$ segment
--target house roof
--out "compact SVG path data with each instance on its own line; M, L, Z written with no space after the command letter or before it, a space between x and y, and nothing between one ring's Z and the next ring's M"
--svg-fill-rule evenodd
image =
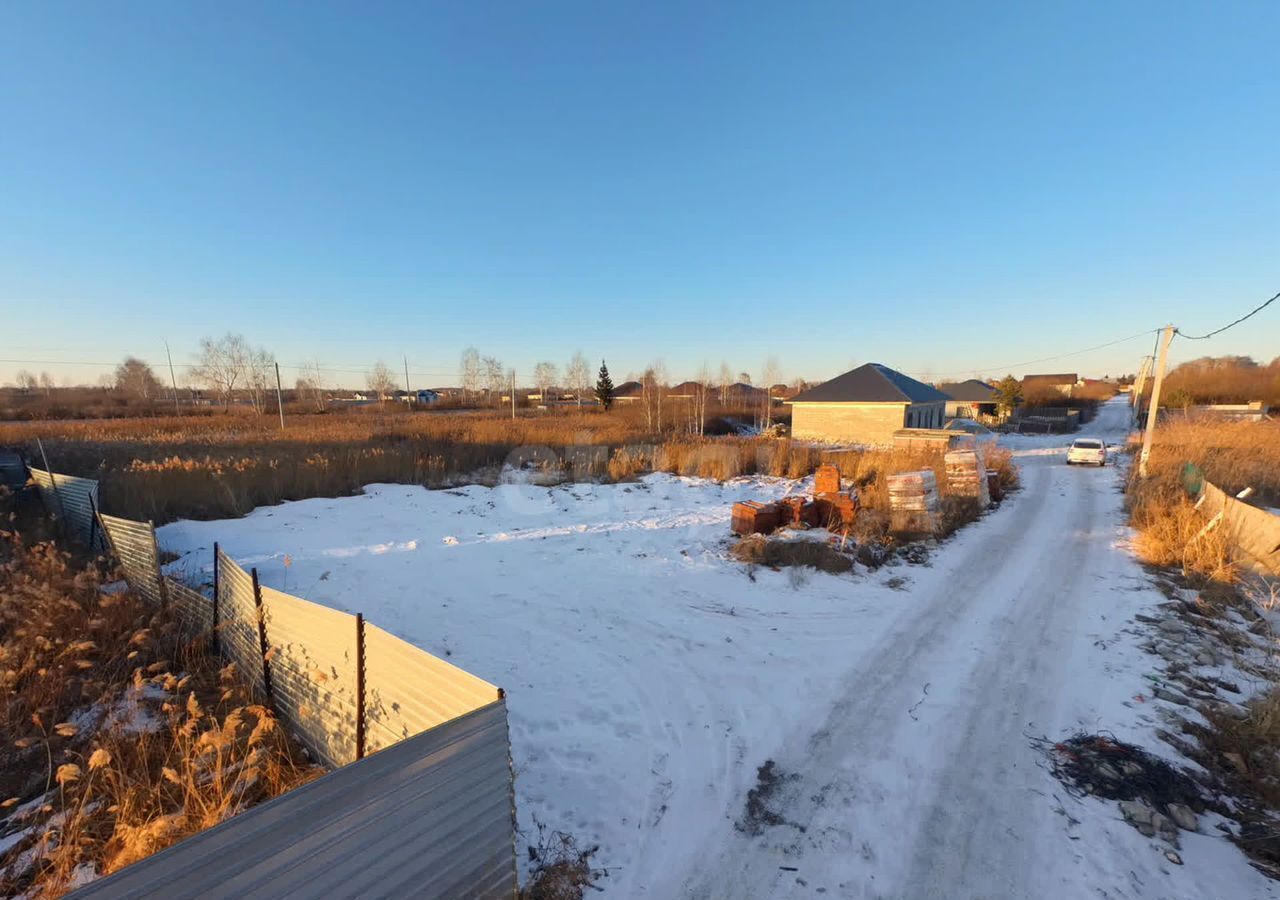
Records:
M640 382L636 381L628 381L616 386L613 392L613 396L639 396L642 391L642 386Z
M978 379L970 379L959 383L943 383L938 385L938 389L949 396L953 400L975 402L994 402L995 387Z
M915 403L942 402L950 399L947 395L936 389L879 363L868 363L799 394L789 402L795 403L816 402L860 402Z
M1023 386L1040 384L1041 385L1061 385L1066 384L1075 385L1078 381L1078 375L1074 373L1067 373L1065 374L1037 374L1024 376L1022 382Z

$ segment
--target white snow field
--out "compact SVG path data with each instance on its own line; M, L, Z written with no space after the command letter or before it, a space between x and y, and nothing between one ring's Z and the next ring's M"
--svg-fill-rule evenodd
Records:
M1065 467L1066 436L1013 439L1023 471L1023 491L936 550L927 566L904 564L846 575L749 570L727 556L729 508L735 499L776 497L804 485L775 479L741 479L725 484L655 474L637 484L471 487L446 491L372 484L363 496L284 503L236 520L173 523L159 530L162 547L185 554L169 569L208 572L214 540L271 586L356 613L508 690L519 824L531 840L536 820L599 847L602 897L1129 898L1270 897L1277 892L1210 823L1182 838L1183 867L1168 862L1160 845L1123 823L1114 803L1069 797L1046 770L1030 738L1104 729L1168 757L1156 736L1158 702L1136 700L1152 667L1131 618L1164 600L1127 550L1118 470ZM736 829L759 766L771 758L787 776L770 806L786 821L755 836ZM1116 400L1084 431L1120 443L1126 431L1128 407Z

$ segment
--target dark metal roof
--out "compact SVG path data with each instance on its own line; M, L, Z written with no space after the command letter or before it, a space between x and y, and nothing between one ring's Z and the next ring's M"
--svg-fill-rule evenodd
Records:
M991 385L977 379L971 379L958 383L941 383L937 388L954 400L976 402L995 402L995 388Z
M915 403L943 402L951 398L938 390L881 364L868 363L796 396L790 402L794 403L815 402L860 402Z

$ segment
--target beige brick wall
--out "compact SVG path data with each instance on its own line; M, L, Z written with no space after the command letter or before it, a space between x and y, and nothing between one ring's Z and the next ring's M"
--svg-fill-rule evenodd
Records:
M792 434L795 438L839 442L874 444L892 444L894 430L904 427L906 404L801 403L793 405Z

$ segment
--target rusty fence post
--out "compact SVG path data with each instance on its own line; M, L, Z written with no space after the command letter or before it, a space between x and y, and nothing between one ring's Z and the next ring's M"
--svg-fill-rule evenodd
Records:
M257 617L259 642L262 661L263 685L269 703L273 710L275 706L270 667L268 642L266 629L264 609L258 575L256 567L251 569L251 574Z
M215 654L220 652L218 631L219 621L220 565L220 554L218 542L214 542L214 560L213 583L212 616L211 632L212 636L212 647Z
M356 620L356 760L364 758L366 746L366 708L365 695L366 691L365 676L365 623L361 613L356 613Z

